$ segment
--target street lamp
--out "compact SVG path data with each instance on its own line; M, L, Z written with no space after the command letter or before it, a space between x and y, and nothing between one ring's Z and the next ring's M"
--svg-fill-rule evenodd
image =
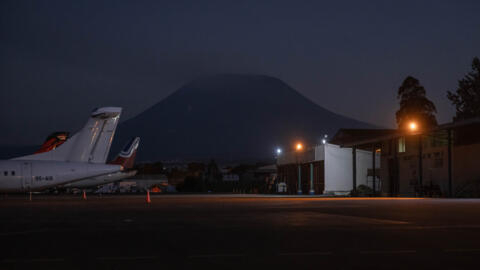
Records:
M419 131L418 134L418 185L421 193L423 194L423 163L422 158L423 160L422 138L422 135ZM417 123L415 121L411 121L408 123L408 127L409 131L415 134L414 132L418 131L419 128Z
M303 149L303 145L301 143L297 143L296 145L296 149L297 151L301 151Z
M278 160L280 157L282 153L282 149L279 147L277 147L275 151L277 160L277 169L278 167L279 162ZM274 183L273 182L274 188L275 186L278 193L279 191L279 182L278 178L275 178ZM280 170L279 168L279 175L281 175ZM282 191L283 193L283 188Z
M416 122L412 122L414 121L410 122L408 126L411 131L416 131L418 127Z
M422 161L423 157L422 135L420 132L418 135L418 183L420 187L420 191L423 195L423 159ZM416 122L412 121L409 124L409 128L411 132L414 132L418 130L418 126Z
M303 149L303 144L299 142L300 143L297 143L295 147L296 151L296 160L298 168L298 187L297 194L300 195L302 194L301 179L301 165L299 161L299 154Z
M321 141L323 143L321 144L326 144L327 143L327 139L328 135L326 134L325 134Z

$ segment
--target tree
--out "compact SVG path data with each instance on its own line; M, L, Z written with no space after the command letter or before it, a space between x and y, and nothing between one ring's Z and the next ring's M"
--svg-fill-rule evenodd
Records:
M420 84L418 79L408 76L403 82L398 91L397 99L400 99L400 108L396 113L396 118L399 129L404 129L408 127L409 122L414 121L423 129L427 129L437 125L436 116L435 118L436 109L435 105L426 96L426 89Z
M470 72L462 79L458 81L458 87L454 94L453 92L447 91L447 96L448 98L456 108L456 114L453 119L455 121L463 120L476 117L480 117L480 61L478 57L474 57L472 64L472 72Z

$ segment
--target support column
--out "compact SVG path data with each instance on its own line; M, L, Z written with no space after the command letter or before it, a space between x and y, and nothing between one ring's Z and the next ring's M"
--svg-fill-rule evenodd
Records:
M452 130L450 129L447 130L448 134L448 183L449 193L449 197L453 197L452 175L452 134Z
M398 151L398 138L397 138L393 140L393 149L394 153L393 162L393 170L392 168L393 174L393 181L391 181L393 186L391 197L392 196L394 195L397 196L399 195L400 187L399 179Z
M298 187L297 191L298 195L301 195L302 193L301 178L301 164L298 164Z
M418 153L419 157L418 162L418 167L419 179L418 177L420 187L423 193L423 155L422 136L423 135L419 134L418 141ZM422 195L423 197L423 194Z
M314 185L314 166L313 162L311 163L310 164L310 189L309 193L310 195L314 195L315 194Z
M352 187L352 195L356 195L357 191L356 170L357 172L356 163L356 148L354 145L352 148Z
M376 164L375 160L376 154L375 144L373 144L372 149L372 169L373 189L373 195L376 196L376 169L375 171Z

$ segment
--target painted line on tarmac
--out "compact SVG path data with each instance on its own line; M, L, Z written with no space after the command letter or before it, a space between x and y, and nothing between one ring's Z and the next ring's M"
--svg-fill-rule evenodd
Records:
M418 252L415 250L369 250L365 251L361 251L358 253L363 254L401 254L414 253Z
M31 259L6 259L1 262L6 263L36 263L47 262L45 263L52 262L61 262L66 260L63 258L33 258Z
M414 229L437 229L441 230L452 229L479 229L480 227L480 225L436 225L432 226L411 226L407 228Z
M333 255L333 252L325 251L315 251L311 252L286 252L280 253L277 255L282 256L310 256L314 255L319 256L328 256ZM365 254L363 255L374 254L410 254L418 252L415 250L392 250L388 251L382 250L369 250L367 251L358 251L359 254Z
M444 252L449 253L470 253L468 252L473 253L471 252L475 253L480 252L480 249L444 249Z
M282 256L310 256L315 255L324 256L328 256L333 254L333 252L283 252L285 253L280 253L277 255Z
M159 257L155 256L129 256L131 257L123 256L118 256L114 257L98 257L95 259L100 260L109 260L113 261L122 260L145 260L156 259Z
M189 255L188 258L208 258L225 257L241 257L246 256L246 254L238 253L234 253L230 254L203 254Z
M397 220L384 219L378 218L374 218L362 216L347 215L341 214L333 214L320 212L316 214L328 217L333 217L339 219L339 220L344 219L344 221L349 221L347 222L353 221L365 224L369 224L396 225L407 225L411 224L410 222Z
M411 224L410 222L394 220L384 219L372 218L366 217L362 217L348 216L359 220L360 221L368 223L371 222L380 224L384 224L401 225L406 225Z

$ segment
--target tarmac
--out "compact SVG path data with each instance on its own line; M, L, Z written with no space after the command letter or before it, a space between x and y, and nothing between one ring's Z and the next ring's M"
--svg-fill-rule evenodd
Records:
M33 195L31 202L28 195L0 195L0 242L2 246L0 269L149 269L189 269L196 268L245 269L408 269L479 269L480 241L480 199L370 198L328 198L316 196L236 195L151 195L151 203L147 204L145 195L121 195L103 196L88 194L85 201L81 195Z

